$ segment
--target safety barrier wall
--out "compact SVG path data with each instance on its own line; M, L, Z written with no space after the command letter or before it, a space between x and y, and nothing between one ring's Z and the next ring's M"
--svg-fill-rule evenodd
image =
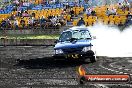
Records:
M18 34L35 34L33 35L37 34L35 35L42 34L59 34L60 32L60 30L58 29L41 29L43 30L38 29L30 30L32 29L28 29L24 30L0 30L0 35L6 35L4 34L8 35L12 34L10 35L15 34L15 35Z
M55 43L55 39L0 39L0 46L15 46L15 45L19 46L23 46L27 45L26 46L28 45L31 46L29 45L34 46L45 45L49 45L47 46L51 45L55 45L54 41Z

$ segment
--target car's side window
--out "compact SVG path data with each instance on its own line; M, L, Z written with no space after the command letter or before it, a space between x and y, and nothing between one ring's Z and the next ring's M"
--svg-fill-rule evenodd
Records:
M59 40L63 42L66 41L70 40L72 36L72 33L69 31L65 32L64 31L61 35Z
M72 37L73 38L74 38L78 39L79 33L78 35L78 31L74 31Z

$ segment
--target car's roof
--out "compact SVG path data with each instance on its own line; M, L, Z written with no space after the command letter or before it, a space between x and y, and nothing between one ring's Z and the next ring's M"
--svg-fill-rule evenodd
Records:
M70 28L62 32L70 31L81 30L88 30L89 31L87 27L73 27L71 28Z

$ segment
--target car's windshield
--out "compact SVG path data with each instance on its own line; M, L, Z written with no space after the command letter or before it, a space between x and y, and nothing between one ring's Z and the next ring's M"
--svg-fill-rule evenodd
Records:
M91 38L90 33L89 35L89 31L85 30L75 30L74 32L73 30L72 37L72 38L79 39L87 39Z
M73 30L75 31L70 32L72 31L67 31L62 33L59 39L62 43L64 41L68 41L72 38L77 39L90 39L91 37L91 36L88 30Z

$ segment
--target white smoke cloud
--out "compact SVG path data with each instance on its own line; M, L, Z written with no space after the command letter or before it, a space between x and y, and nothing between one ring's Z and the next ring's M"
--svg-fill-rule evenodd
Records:
M96 38L97 39L93 40L93 43L95 46L97 54L97 56L101 56L116 57L132 57L132 26L125 29L123 32L119 31L120 30L116 27L112 27L101 24L96 24L96 25L89 27L88 27L92 35L96 36Z

